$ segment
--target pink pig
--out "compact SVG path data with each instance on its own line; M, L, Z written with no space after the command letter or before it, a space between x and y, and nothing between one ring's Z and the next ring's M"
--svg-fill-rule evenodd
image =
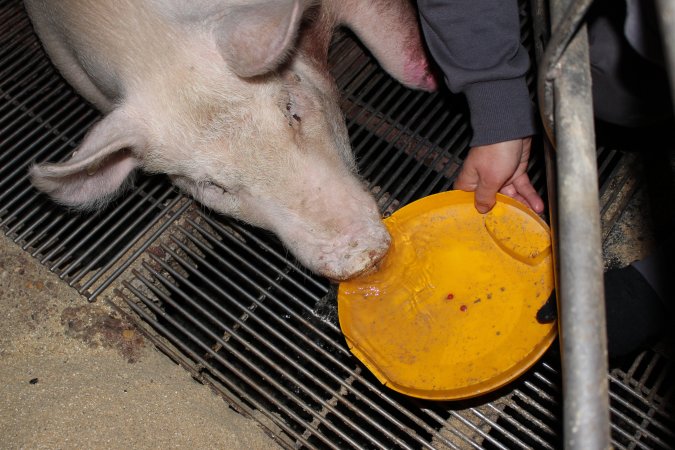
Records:
M335 280L344 280L370 269L388 250L391 238L382 223L376 203L357 175L335 83L328 71L327 52L333 29L344 24L353 30L390 74L410 87L433 91L436 86L423 51L413 6L402 0L188 0L25 0L25 4L35 28L53 62L72 85L106 115L88 133L73 155L66 162L37 164L30 169L33 184L61 204L81 208L98 208L119 193L135 169L168 174L175 184L212 209L275 232L294 255L311 270Z

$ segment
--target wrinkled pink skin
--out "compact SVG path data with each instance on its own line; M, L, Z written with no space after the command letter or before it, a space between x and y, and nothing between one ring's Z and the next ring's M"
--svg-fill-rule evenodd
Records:
M403 0L343 1L261 0L26 0L25 4L35 28L53 62L77 91L107 115L90 130L74 154L66 162L37 164L30 169L33 184L62 204L82 208L100 207L119 193L135 169L168 174L175 184L212 209L275 232L305 266L336 281L350 278L371 268L387 251L391 240L382 223L374 200L358 177L343 118L338 106L336 86L327 69L327 50L333 29L342 24L354 31L389 73L410 87L431 90L436 87L421 46L414 10Z

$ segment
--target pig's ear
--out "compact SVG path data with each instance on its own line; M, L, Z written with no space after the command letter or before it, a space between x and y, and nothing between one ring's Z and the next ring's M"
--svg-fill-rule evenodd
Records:
M234 72L241 77L250 77L263 74L275 69L285 58L293 47L299 26L304 12L306 0L270 0L254 2L250 4L235 7L221 19L216 34L217 43L223 57Z
M137 124L120 109L117 109L93 126L80 145L68 160L60 163L45 163L34 165L30 170L31 181L36 188L46 193L59 203L69 206L85 209L101 206L113 198L123 186L129 175L139 165L139 161L131 154L130 147L144 147L144 140Z
M335 10L339 23L350 28L368 48L384 69L401 83L411 88L429 91L435 91L438 85L437 76L433 71L423 45L416 12L411 2L399 0L372 0L368 1L342 0L335 3Z

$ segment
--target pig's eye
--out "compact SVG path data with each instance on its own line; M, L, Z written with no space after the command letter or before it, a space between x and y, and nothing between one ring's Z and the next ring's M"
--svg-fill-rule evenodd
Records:
M204 187L217 190L217 191L221 191L223 193L227 192L227 189L211 181L206 181L202 184L204 184Z
M298 113L297 108L292 99L286 103L285 108L285 114L289 122L289 126L299 125L302 120Z

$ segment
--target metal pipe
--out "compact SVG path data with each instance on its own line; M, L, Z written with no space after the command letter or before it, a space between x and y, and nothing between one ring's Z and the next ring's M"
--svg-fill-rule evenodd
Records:
M656 3L660 20L660 26L663 44L665 58L669 75L671 88L671 94L673 98L673 104L675 107L675 0L657 0Z
M539 88L542 116L549 137L556 149L549 172L555 171L557 193L554 204L558 207L552 212L555 222L557 253L557 285L563 380L563 439L565 449L610 449L610 424L607 367L607 357L600 214L588 44L586 30L581 21L591 2L587 0L550 0L550 10L553 33L540 65Z
M561 63L566 69L554 84L556 122L558 179L559 305L562 352L564 441L567 449L602 449L610 447L607 353L600 215L592 105L590 101L590 71L588 63L588 47L585 28L582 28L561 59Z
M540 102L540 111L544 128L551 142L555 145L554 109L554 103L552 99L553 80L560 75L563 67L562 58L572 39L577 36L585 15L594 0L551 0L550 10L552 27L556 30L550 37L539 66L538 91ZM538 11L543 11L543 8L537 8Z

